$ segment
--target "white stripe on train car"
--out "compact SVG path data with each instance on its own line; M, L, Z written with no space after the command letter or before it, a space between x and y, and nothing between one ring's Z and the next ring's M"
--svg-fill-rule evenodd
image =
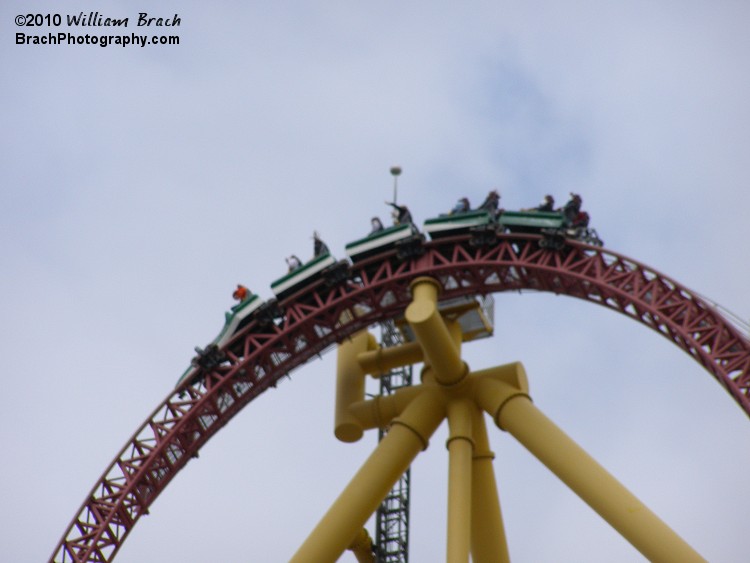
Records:
M346 252L350 259L354 259L359 255L384 246L398 242L400 240L406 239L412 235L412 227L409 223L395 227L392 227L381 232L351 243L346 246Z
M423 226L423 231L430 233L435 233L481 226L486 225L490 222L488 215L472 216L462 218L459 214L455 216L448 216L443 219L432 219L425 222Z
M217 337L213 342L221 348L234 334L239 324L246 318L261 306L265 302L259 296L255 295L242 303L232 312L226 313L226 319L225 326Z
M276 281L271 284L271 288L274 294L278 297L286 291L302 283L307 279L328 267L335 264L336 260L329 254L328 254L310 261L299 269Z

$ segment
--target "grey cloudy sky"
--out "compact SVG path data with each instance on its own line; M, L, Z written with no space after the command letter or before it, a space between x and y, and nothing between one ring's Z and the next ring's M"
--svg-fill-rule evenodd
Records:
M550 192L560 200L577 190L608 248L642 261L747 318L750 105L748 3L738 1L584 2L258 2L7 0L0 7L0 261L0 324L4 403L0 416L4 459L0 471L0 543L5 561L39 561L47 558L89 490L125 441L170 390L190 360L192 349L217 335L235 283L242 282L267 298L288 254L310 255L312 230L319 230L335 254L367 231L372 214L386 216L392 188L388 167L401 164L400 199L409 204L419 222L446 210L462 195L477 203L492 187L501 190L505 208L530 207ZM565 296L496 295L496 336L464 348L473 369L521 359L528 369L534 402L710 561L745 562L750 422L718 384L685 354L640 324ZM307 365L246 408L179 474L133 531L116 560L126 562L285 561L291 556L375 444L374 435L353 446L335 442L332 431L334 354ZM513 562L639 562L642 557L508 436L497 431L493 435L499 490ZM15 45L15 15L30 12L67 14L91 11L135 21L139 12L181 17L180 46L116 47ZM445 542L445 433L442 427L413 469L412 560L442 561Z

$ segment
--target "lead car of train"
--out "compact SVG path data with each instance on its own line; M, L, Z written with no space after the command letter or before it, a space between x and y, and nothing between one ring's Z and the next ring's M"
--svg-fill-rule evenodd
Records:
M542 248L561 249L568 238L597 246L604 246L595 230L583 225L570 226L561 212L528 211L504 211L497 215L485 210L477 210L463 213L442 216L425 221L423 229L433 239L464 234L468 232L480 232L484 230L522 234L542 234L543 236L539 243Z
M352 264L359 264L371 257L390 250L396 250L400 256L406 257L418 250L427 234L432 241L472 233L480 240L489 240L483 236L501 233L543 235L539 241L539 247L555 250L563 249L567 240L575 240L597 246L604 246L595 230L584 226L571 227L567 223L562 213L534 211L504 211L497 215L488 211L477 210L440 216L425 221L421 233L412 223L396 225L370 234L346 245L346 254ZM338 261L326 251L271 283L271 288L276 298L264 302L257 294L251 294L225 314L225 323L218 336L204 348L196 347L197 355L177 382L178 387L186 380L194 381L206 372L226 361L227 357L223 350L235 334L263 311L270 312L269 319L280 312L279 304L291 296L299 295L322 278L329 283L343 282L348 278L349 262Z

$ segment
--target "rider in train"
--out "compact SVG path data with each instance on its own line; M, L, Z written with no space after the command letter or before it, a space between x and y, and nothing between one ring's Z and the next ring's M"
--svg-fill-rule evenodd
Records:
M409 224L413 222L411 213L406 206L399 205L394 202L384 202L388 205L392 206L394 209L392 216L394 221L394 225Z
M485 199L478 209L490 212L493 216L498 214L499 208L500 196L497 190L492 190Z
M449 215L453 215L470 211L470 204L468 198L464 197L458 200L454 207L450 211Z
M321 240L319 235L317 231L314 231L313 237L314 245L314 257L316 258L329 253L329 249L327 245Z

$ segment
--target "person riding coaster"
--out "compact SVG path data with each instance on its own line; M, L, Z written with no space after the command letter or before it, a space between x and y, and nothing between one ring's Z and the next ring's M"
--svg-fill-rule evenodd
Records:
M563 208L556 210L562 214L564 219L564 227L567 232L567 236L586 243L598 246L603 246L603 242L594 229L589 228L590 218L589 214L585 211L581 211L582 199L580 195L571 192L569 200Z
M535 208L533 208L537 211L546 212L552 212L554 209L554 205L555 201L552 195L548 194L544 196L544 198L541 204Z
M392 217L395 225L408 224L413 223L412 216L410 212L406 206L399 205L394 202L386 202L385 203L393 207Z
M376 233L380 232L384 230L384 227L379 217L373 217L371 220L371 230L369 234L372 235Z
M480 210L488 211L493 217L497 215L500 210L499 209L500 196L497 190L491 190L482 204L477 208Z
M238 284L235 290L232 295L233 298L239 302L231 308L233 312L234 311L238 310L248 298L252 295L249 291L244 285Z
M581 211L582 199L580 195L570 192L571 197L564 207L558 211L562 212L565 219L566 226L573 226Z
M290 273L300 268L301 268L302 264L301 260L295 255L291 255L291 256L285 259L288 267L288 272Z
M328 246L321 240L319 235L317 231L314 231L313 237L314 245L314 259L330 252Z
M470 211L470 204L468 198L464 197L459 199L455 205L450 211L449 215L453 215L461 213L466 213Z

